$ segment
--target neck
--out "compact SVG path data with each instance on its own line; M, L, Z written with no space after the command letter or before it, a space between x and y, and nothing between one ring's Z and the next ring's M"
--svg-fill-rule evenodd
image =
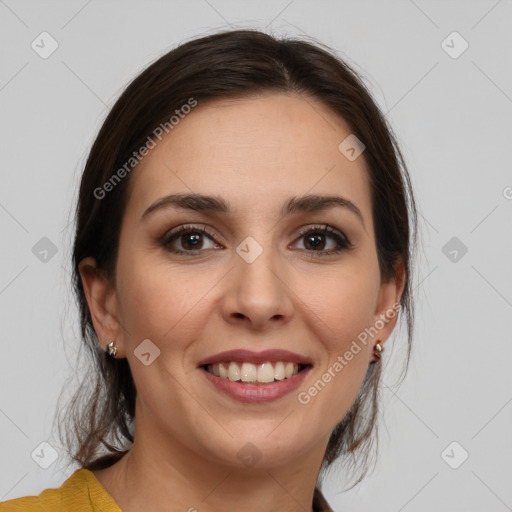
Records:
M192 512L207 512L242 509L247 512L272 512L295 511L311 512L314 492L327 441L325 440L308 453L285 464L259 468L243 468L231 466L208 459L182 445L169 445L169 438L159 441L154 437L146 435L135 439L132 449L114 465L104 470L94 472L98 479L124 512L147 510L166 510L171 502L174 509Z

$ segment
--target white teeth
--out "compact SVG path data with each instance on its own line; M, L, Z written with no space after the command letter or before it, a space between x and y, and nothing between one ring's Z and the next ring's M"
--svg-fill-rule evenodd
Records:
M275 369L274 378L277 380L283 380L285 377L285 372L284 363L280 361L275 364Z
M228 373L228 378L233 381L241 380L240 379L240 369L238 365L234 362L231 362L229 366Z
M290 378L298 373L299 367L297 363L280 361L275 363L267 362L257 365L248 362L238 363L231 361L232 362L219 363L207 365L207 371L221 378L227 378L232 381L268 383L274 382L274 380L282 380L286 378Z
M255 365L248 363L243 363L241 369L241 380L244 382L253 382L257 380L258 373ZM230 364L234 364L236 363L232 363Z
M226 368L222 365L221 364L218 364L214 365L208 365L218 367L219 371L219 376L222 378L228 378L228 372Z
M274 381L274 374L275 372L271 362L261 364L258 368L257 379L258 382L266 383Z

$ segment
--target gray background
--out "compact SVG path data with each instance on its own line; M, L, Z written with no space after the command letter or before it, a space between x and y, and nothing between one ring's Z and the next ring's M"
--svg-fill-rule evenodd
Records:
M420 208L422 246L416 269L417 330L410 372L401 387L392 387L400 366L388 362L405 344L404 334L393 334L392 351L385 352L383 407L379 459L376 471L354 490L340 494L344 479L336 470L325 480L324 493L335 510L396 512L420 510L501 512L512 509L512 436L511 335L512 281L510 271L512 256L512 176L509 157L512 140L512 1L458 1L253 1L195 0L184 2L71 1L63 2L0 0L0 138L2 142L0 204L1 249L0 286L1 357L0 365L0 501L58 486L75 470L66 466L63 449L56 440L54 414L62 388L67 398L78 382L77 354L79 343L77 316L69 286L72 213L78 179L91 143L106 113L127 83L147 64L182 41L226 28L256 27L278 35L309 35L329 45L360 72L394 129L411 172ZM30 47L42 31L48 31L60 46L45 60ZM60 455L57 461L45 470L32 459L32 453ZM58 251L43 258L38 242L46 236ZM455 30L470 46L455 59L445 51L460 52L462 40L448 36ZM470 455L461 465L463 450Z

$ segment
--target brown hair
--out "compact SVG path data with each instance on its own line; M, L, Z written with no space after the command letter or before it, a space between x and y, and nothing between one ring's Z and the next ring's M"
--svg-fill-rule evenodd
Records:
M376 245L381 276L384 282L395 276L396 259L402 256L407 279L400 303L400 320L405 316L407 327L407 372L412 340L414 303L411 296L411 260L416 241L417 213L408 171L391 129L358 74L324 45L297 39L279 39L256 30L229 30L186 42L156 60L131 82L109 112L91 148L81 180L76 213L76 226L73 253L73 285L80 312L82 337L94 367L71 400L65 420L66 443L73 460L92 470L110 466L129 450L134 439L134 420L136 391L127 359L114 360L106 356L97 339L85 297L79 270L79 261L90 256L95 258L98 266L114 283L120 228L127 199L129 176L119 181L109 192L105 199L98 199L96 191L111 178L154 133L155 128L166 123L175 112L192 97L199 103L220 98L243 97L266 92L300 93L320 101L346 121L353 132L365 145L364 156L369 172ZM376 439L379 385L381 364L370 364L356 400L347 414L332 432L324 457L323 470L339 457L351 467L361 464L362 470L358 483L366 472L370 449ZM86 387L92 378L93 387Z

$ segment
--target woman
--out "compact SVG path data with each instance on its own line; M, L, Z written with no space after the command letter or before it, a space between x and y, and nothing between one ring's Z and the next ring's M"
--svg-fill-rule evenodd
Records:
M298 40L280 40L255 30L232 30L187 42L158 59L132 82L113 107L93 144L82 178L78 202L73 260L75 290L80 308L83 340L94 358L96 384L80 410L79 391L71 407L74 428L65 431L73 459L82 466L58 489L47 489L37 497L18 498L0 504L1 512L20 510L169 510L208 511L241 508L247 511L331 511L317 485L320 472L339 458L354 473L358 466L363 478L376 434L377 399L383 348L396 324L400 307L407 323L409 355L412 336L411 262L416 230L416 210L407 169L390 128L356 73L321 45Z

